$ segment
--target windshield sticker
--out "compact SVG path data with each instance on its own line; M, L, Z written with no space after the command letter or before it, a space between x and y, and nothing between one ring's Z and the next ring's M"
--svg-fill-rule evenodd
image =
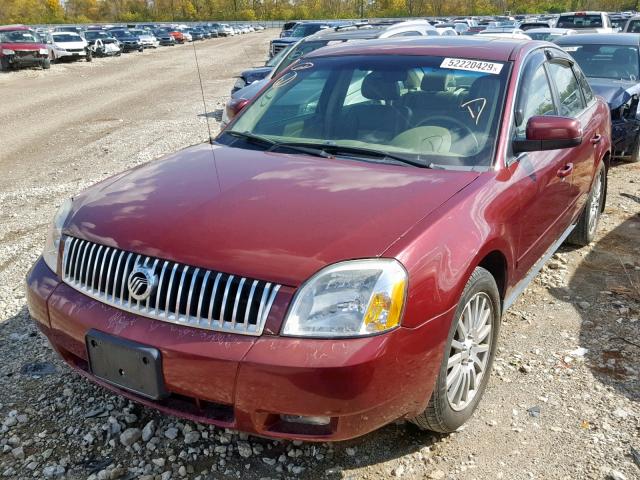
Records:
M492 74L496 75L500 73L503 67L502 63L489 62L456 58L445 58L439 67L444 68L486 73Z
M577 46L563 46L565 47L560 47L566 52L575 52L579 50L579 47Z
M307 69L315 67L314 66L314 64L310 62L304 62L291 68L292 71L298 71Z
M297 76L297 73L294 71L289 71L274 83L272 88L279 88L289 83L294 80Z
M466 102L461 105L461 108L468 110L470 117L474 120L476 125L478 124L481 116L486 106L487 102L486 98L481 97Z

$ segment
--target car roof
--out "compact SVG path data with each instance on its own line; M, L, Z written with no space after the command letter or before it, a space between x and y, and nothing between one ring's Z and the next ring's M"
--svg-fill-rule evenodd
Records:
M569 43L573 45L579 44L592 45L596 44L621 45L638 46L640 43L640 35L631 33L616 33L612 34L582 34L563 37L557 40L556 43L561 44Z
M365 42L343 43L326 47L307 54L306 58L342 55L428 55L495 61L508 61L515 50L524 45L537 43L527 39L501 38L488 36L480 37L476 36L442 37L410 37L386 39L375 39Z
M0 26L0 31L7 31L26 30L31 30L31 28L27 26L23 25L6 25L4 26Z

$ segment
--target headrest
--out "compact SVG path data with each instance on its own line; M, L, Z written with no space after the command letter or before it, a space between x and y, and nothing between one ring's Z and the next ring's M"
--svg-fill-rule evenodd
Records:
M447 74L443 72L431 72L425 74L422 80L421 85L421 90L427 92L440 92L445 91Z
M406 74L401 77L400 79L397 72L373 71L364 78L361 89L361 92L364 97L371 100L396 100L400 98L400 88L399 81L406 79Z
M470 99L477 97L495 97L498 91L499 87L499 78L493 75L485 75L475 80L471 86L468 97Z
M613 60L617 63L628 63L632 60L633 56L633 55L630 49L624 48L619 48L617 49L616 49L613 55Z

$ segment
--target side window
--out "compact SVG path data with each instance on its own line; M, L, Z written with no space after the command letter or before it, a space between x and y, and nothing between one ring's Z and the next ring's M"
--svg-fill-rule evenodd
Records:
M535 71L529 82L524 85L520 93L525 95L521 110L522 111L521 122L517 127L516 133L520 138L525 136L527 122L532 116L547 115L555 115L556 113L553 101L553 97L546 73L542 63Z
M585 107L578 83L571 67L567 65L558 63L550 63L549 66L550 77L556 86L559 99L559 112L560 116L577 117Z
M577 78L579 84L584 94L585 99L587 104L590 104L593 99L594 99L594 95L592 90L583 72L578 68L574 67L574 72Z

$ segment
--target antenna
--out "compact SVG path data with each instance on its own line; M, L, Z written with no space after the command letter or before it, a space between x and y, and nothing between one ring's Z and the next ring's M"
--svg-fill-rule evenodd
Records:
M211 132L210 121L209 116L206 105L206 100L203 85L196 49L195 42L192 42L193 50L199 81L201 92L206 123L207 124L208 136L209 136L208 141L211 152L219 190L221 191L222 189L219 172L217 166L216 158L213 145L213 138Z
M207 109L205 96L201 74L199 67L199 65L195 43L195 41L192 41L193 50L199 81L202 97L204 111L207 127L209 138L209 143L212 144L213 140L211 131L209 115Z

